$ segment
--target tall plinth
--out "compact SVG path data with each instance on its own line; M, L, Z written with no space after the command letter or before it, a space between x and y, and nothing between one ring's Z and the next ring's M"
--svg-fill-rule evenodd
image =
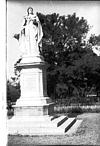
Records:
M20 69L20 87L21 95L19 99L17 101L15 106L14 104L14 116L10 119L7 121L8 127L8 134L16 135L17 134L24 135L45 134L49 133L49 129L53 130L53 126L51 120L54 109L54 104L51 100L47 95L46 67L45 63L41 57L42 56L25 56L27 57L23 57L21 61L16 67L19 69ZM48 133L47 131L48 128Z
M23 57L21 61L17 66L20 70L20 77L21 95L19 99L17 101L15 106L14 107L14 116L10 119L7 121L8 127L8 134L13 135L59 135L65 134L68 129L77 121L75 120L77 119L73 118L68 119L68 117L64 115L55 117L53 114L54 109L54 105L51 100L47 95L46 76L46 66L43 60L39 57L34 57L28 56L30 57Z
M21 61L17 66L20 70L20 85L21 95L20 97L17 101L15 107L14 105L15 116L34 116L51 115L53 112L53 105L54 105L51 100L47 95L47 89L46 72L46 67L45 63L41 57L39 56L26 56L28 57L23 57Z

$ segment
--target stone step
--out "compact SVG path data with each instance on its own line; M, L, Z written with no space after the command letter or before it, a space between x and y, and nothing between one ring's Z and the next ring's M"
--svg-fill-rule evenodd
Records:
M53 116L49 116L51 117L51 121L61 116L55 115Z
M65 122L68 118L67 116L61 116L52 120L52 123L55 123L57 127L58 127Z
M25 121L34 121L32 120L37 121L42 121L40 122L45 121L49 121L54 117L52 116L14 116L10 119L7 120L10 121L14 120L18 121L22 121L20 120Z
M66 115L62 120L57 123L57 127L58 127L64 123L68 118Z
M8 134L9 133L11 135L61 135L65 133L62 133L62 131L56 127L55 129L55 127L53 128L47 127L49 128L43 127L13 127L9 128Z
M68 118L63 124L58 127L60 129L61 129L62 132L67 132L76 121L76 118Z
M36 127L41 128L39 127L48 128L50 127L51 128L57 127L57 123L51 121L51 117L49 118L44 119L46 118L43 119L37 118L38 119L30 118L32 119L25 118L27 119L24 118L20 119L22 118L17 119L19 118L15 119L17 118L13 118L7 121L7 125L9 125L9 127L17 127L15 126L20 127Z
M78 128L81 124L83 120L79 119L77 119L75 123L73 125L66 133L67 135L71 135L75 133L76 132Z
M16 127L16 126L21 128L22 127L26 127L24 128L29 127L34 127L35 129L35 127L39 128L43 127L41 128L52 128L57 127L55 123L51 123L51 121L47 122L49 121L43 121L45 122L41 121L43 122L36 121L38 122L34 121L24 121L24 124L23 121L17 122L19 121L12 121L14 122L10 122L9 127Z

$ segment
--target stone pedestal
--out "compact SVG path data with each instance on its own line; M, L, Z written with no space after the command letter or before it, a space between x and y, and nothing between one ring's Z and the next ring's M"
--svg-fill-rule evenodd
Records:
M47 91L46 74L46 67L45 63L41 57L39 56L25 56L27 57L23 57L21 61L17 66L20 70L20 85L21 95L19 99L17 101L15 106L14 107L14 117L6 122L8 122L8 133L16 135L16 134L25 135L30 135L49 134L53 133L54 128L56 132L57 128L57 124L53 124L51 121L52 116L54 109L54 104L51 100L47 95Z
M32 57L28 56L30 57L24 57L17 67L21 69L20 75L21 95L20 99L18 99L16 104L14 107L14 117L10 119L7 121L8 127L8 134L15 135L59 135L66 134L66 133L69 129L71 127L76 123L76 125L75 127L81 123L79 121L77 124L76 122L76 118L68 118L68 117L64 115L60 116L55 116L53 115L54 105L51 100L47 95L46 80L46 70L44 61L39 57Z
M43 60L40 56L26 56L28 57L23 57L21 61L17 66L20 70L20 83L21 95L20 99L18 99L15 106L14 107L15 116L34 116L49 115L53 113L53 104L51 100L47 95L46 70L46 66Z

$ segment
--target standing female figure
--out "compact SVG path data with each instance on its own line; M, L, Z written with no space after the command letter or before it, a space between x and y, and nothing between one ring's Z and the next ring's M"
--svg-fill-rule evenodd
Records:
M24 20L20 34L19 38L20 44L20 48L23 54L23 55L34 56L39 56L40 52L39 53L39 48L43 46L41 46L42 44L42 40L43 34L42 29L38 16L33 13L33 8L29 7L27 10L27 14L24 18Z

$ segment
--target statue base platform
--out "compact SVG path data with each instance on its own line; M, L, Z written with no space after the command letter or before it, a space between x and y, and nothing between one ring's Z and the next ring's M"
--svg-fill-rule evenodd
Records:
M68 134L66 133L69 129L69 128L76 124L76 128L81 122L80 121L76 122L76 118L69 118L66 116L60 116L56 117L52 115L54 115L54 104L51 100L47 95L46 82L46 70L44 61L39 57L36 57L36 59L31 57L25 57L27 58L23 58L17 67L21 70L20 75L21 95L21 96L17 101L15 106L14 107L14 116L10 119L7 120L8 132L8 134L13 135L57 135Z
M48 123L49 120L49 123L51 126L52 127L49 116L53 114L54 112L54 104L51 100L47 95L46 73L46 66L44 61L42 57L40 56L23 56L23 57L20 63L18 65L17 63L17 68L20 69L20 85L21 95L19 99L17 100L16 105L12 106L14 107L14 116L9 122L9 134L13 133L15 127L15 133L18 131L19 134L21 134L23 128L19 127L20 124L23 125L24 129L27 129L26 132L28 135L29 129L31 130L33 126L34 128L32 129L36 130L34 126L37 125L37 129L39 130L41 123L41 119L44 126L45 125ZM38 126L37 124L38 122Z
M79 127L82 122L82 120L80 119L73 118L69 118L65 115L59 116L56 115L56 116L43 115L45 116L15 116L12 118L8 120L7 119L8 130L8 134L13 135L18 135L29 136L38 135L36 136L41 135L70 135L76 132L78 127Z
M24 106L26 105L22 106L14 106L14 115L17 116L41 116L48 115L52 115L52 114L54 111L54 104L52 103L43 105L31 106Z

